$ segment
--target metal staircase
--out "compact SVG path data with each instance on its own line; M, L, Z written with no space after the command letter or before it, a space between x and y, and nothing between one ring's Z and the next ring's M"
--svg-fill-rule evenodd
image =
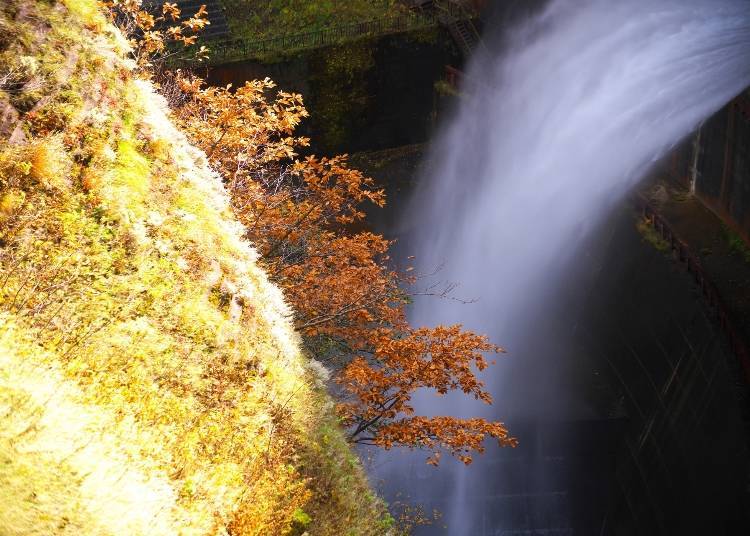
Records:
M467 57L471 55L474 50L476 50L480 43L480 37L473 23L468 19L458 19L446 24L451 35L462 54Z
M440 21L449 31L458 48L465 57L470 56L482 43L480 35L473 21L476 14L471 9L466 2L459 0L405 0L406 5L413 9L435 13Z

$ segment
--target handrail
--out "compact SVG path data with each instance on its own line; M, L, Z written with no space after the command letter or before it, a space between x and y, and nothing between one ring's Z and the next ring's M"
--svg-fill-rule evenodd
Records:
M468 8L454 1L448 0L433 0L433 6L444 15L448 17L448 22L453 22L457 20L461 20L470 19L477 14L471 12Z
M371 36L378 36L436 27L442 24L449 24L456 21L470 19L475 15L466 8L452 0L433 0L434 11L415 10L404 13L356 23L351 23L309 32L283 35L275 38L259 39L234 39L204 43L210 50L209 57L206 63L212 65L259 58L271 54L340 44L344 41ZM195 50L191 47L180 53L174 54L170 59L170 63L191 63Z
M661 238L669 242L670 247L679 261L684 263L688 272L692 274L702 293L707 304L714 311L720 326L727 337L731 349L737 358L743 370L746 383L750 384L750 353L743 338L738 332L732 322L728 307L720 295L718 290L706 274L699 259L692 253L686 243L679 239L667 222L643 195L639 194L633 198L644 216L654 228Z

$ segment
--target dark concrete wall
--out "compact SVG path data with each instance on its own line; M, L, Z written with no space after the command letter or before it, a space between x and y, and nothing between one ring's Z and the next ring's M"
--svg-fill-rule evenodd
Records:
M212 67L207 78L209 84L238 86L251 79L270 77L284 90L301 93L312 116L303 123L299 133L311 137L314 152L321 154L351 153L366 150L377 150L425 142L431 133L435 103L435 82L443 78L446 64L456 63L456 52L448 34L442 28L352 42L340 45L301 52L293 56L265 62L255 61L238 62Z
M504 421L521 442L517 449L497 449L492 446L468 468L434 470L424 464L425 455L412 458L413 464L395 466L375 475L389 483L384 495L394 502L397 490L414 502L444 512L448 529L432 526L415 529L414 536L450 536L463 521L454 515L454 489L460 485L461 471L475 473L464 493L465 503L479 514L471 536L530 535L565 536L732 536L750 533L750 510L747 506L748 453L739 402L738 363L730 351L690 275L644 240L633 224L633 214L628 206L620 206L576 257L575 268L580 277L555 291L546 303L545 325L537 325L539 342L560 333L574 333L568 345L551 353L548 358L577 363L561 381L562 391L550 395L551 405L558 403L561 392L576 392L590 405L590 418L568 421L542 414L518 419L499 406L493 416ZM542 353L534 340L526 352ZM518 359L513 351L507 358Z
M673 152L668 163L668 170L674 179L692 190L701 201L750 244L750 90L739 96L703 124L700 129Z

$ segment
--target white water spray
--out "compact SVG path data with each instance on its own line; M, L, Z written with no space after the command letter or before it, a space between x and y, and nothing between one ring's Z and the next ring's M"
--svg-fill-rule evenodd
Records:
M515 31L503 57L478 57L469 73L472 89L452 124L436 143L409 214L407 240L425 270L444 263L442 277L460 283L460 295L480 299L468 308L449 301L415 303L412 319L417 326L460 322L469 328L486 334L510 350L509 357L490 371L489 386L497 402L485 415L498 418L554 414L559 408L559 398L549 390L555 380L539 381L565 353L557 346L540 351L538 327L545 322L545 300L556 285L566 284L565 266L589 232L658 159L702 122L750 84L750 2L743 0L552 0L541 13ZM456 492L450 534L476 534L478 513ZM420 411L467 416L478 413L476 404L426 397L420 399ZM483 474L459 469L460 476L473 481L457 486L458 490L475 488ZM529 355L531 342L535 344L534 355Z

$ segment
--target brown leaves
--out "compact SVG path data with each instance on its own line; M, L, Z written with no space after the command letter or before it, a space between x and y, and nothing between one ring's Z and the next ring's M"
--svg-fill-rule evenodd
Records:
M180 19L181 12L176 3L165 2L162 7L162 14L165 19L168 18L173 21Z
M414 409L410 403L413 393L419 389L432 389L441 394L459 390L490 405L491 397L475 374L474 369L483 370L488 365L482 353L503 351L483 337L462 330L460 326L439 326L435 328L406 329L397 335L390 329L379 329L372 359L357 358L345 367L338 379L351 396L351 401L340 406L340 412L347 423L354 427L352 439L358 442L377 445L389 449L396 445L433 450L443 448L466 463L470 463L469 451L482 452L484 437L495 437L501 446L512 446L516 444L501 424L478 419L463 420L450 417L413 417ZM433 456L427 462L436 465L439 459Z
M515 447L518 441L511 437L502 423L487 422L483 419L459 419L451 417L414 417L393 422L381 428L372 443L388 449L397 444L431 450L443 448L468 466L472 461L471 451L482 453L485 449L483 444L486 438L495 439L500 447ZM438 465L440 456L438 451L427 461L432 465Z
M415 390L431 389L442 395L456 390L490 405L491 397L475 374L489 366L484 355L503 351L485 338L455 325L415 329L407 323L404 310L409 300L409 288L418 278L412 274L395 272L388 265L390 241L360 228L364 219L363 204L385 205L385 194L360 172L348 167L346 155L332 158L298 157L298 152L308 141L294 136L295 129L308 114L299 95L281 92L268 99L275 86L269 79L249 82L239 88L202 88L198 79L178 81L189 98L176 112L193 141L205 151L212 166L223 175L236 213L248 231L248 237L260 252L268 273L283 289L295 312L295 322L309 352L317 359L340 367L337 380L344 392L338 411L345 424L351 428L351 441L377 445L387 449L396 445L440 451L441 447L468 464L471 460L469 453L482 450L485 437L495 438L502 447L516 444L501 424L478 419L430 418L415 416L411 400ZM435 455L427 462L437 464Z
M199 9L194 16L178 24L171 24L179 21L181 13L176 3L164 2L161 7L161 14L157 17L156 9L149 10L143 9L143 0L99 0L109 13L111 20L129 39L133 55L143 74L148 75L152 74L148 68L152 66L153 60L166 53L167 46L169 42L178 43L187 46L195 44L197 40L197 34L209 24L205 5L201 5Z

